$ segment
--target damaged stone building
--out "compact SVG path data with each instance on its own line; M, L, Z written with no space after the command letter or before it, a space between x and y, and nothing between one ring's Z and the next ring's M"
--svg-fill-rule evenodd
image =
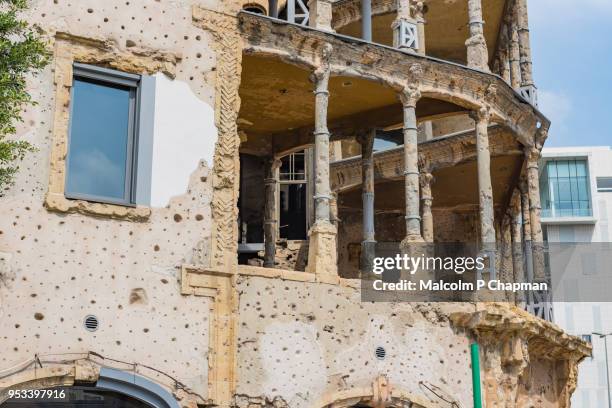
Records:
M567 407L576 384L577 364L591 352L587 344L512 302L361 302L359 272L378 252L395 244L404 249L412 243L476 241L501 280L521 276L537 281L544 277L537 162L551 122L538 111L531 61L526 0L34 0L26 19L43 33L53 54L50 65L30 82L30 92L38 104L27 108L16 136L37 146L23 163L15 182L0 199L0 406L13 406L14 390L64 388L74 395L136 407L472 407L473 395L470 343L480 344L482 394L486 407Z

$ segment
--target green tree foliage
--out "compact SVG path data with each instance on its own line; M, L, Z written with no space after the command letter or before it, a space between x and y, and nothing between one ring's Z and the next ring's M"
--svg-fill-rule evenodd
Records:
M25 105L34 103L27 91L26 84L26 77L40 71L48 62L49 57L45 44L36 30L20 18L19 14L27 8L27 0L0 0L0 197L13 180L13 176L18 169L17 162L23 159L26 153L34 149L28 142L9 139L8 136L15 134L17 122L22 121L21 115Z

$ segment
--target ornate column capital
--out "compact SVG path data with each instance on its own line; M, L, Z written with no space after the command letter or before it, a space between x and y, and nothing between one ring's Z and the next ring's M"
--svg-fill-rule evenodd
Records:
M484 121L488 123L491 117L490 108L487 106L483 106L479 108L470 112L469 115L476 123L480 123Z
M316 84L322 81L327 81L329 78L331 67L330 61L333 50L332 44L326 43L321 48L319 51L317 66L311 75L310 80Z
M399 98L402 103L404 107L416 107L417 102L421 98L421 94L420 90L416 87L411 86L403 89L399 94Z
M538 167L538 162L541 157L541 151L538 147L537 145L535 146L526 146L524 150L524 153L525 159L527 163L527 168Z
M410 7L412 14L417 22L418 23L424 23L425 21L424 15L428 12L428 7L425 1L418 1L410 5Z

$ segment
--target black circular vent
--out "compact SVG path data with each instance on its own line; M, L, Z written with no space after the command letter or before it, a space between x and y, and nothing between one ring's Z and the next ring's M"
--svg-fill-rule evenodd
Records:
M380 347L377 347L375 351L376 357L380 360L384 359L386 355L386 351L383 347L379 346Z
M99 326L99 321L97 317L92 315L89 315L85 317L84 322L85 329L92 332L97 330Z

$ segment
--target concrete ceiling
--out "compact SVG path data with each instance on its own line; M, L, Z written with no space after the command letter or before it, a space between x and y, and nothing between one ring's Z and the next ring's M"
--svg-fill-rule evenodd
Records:
M268 139L275 134L287 134L294 130L313 126L315 98L313 92L313 85L309 78L310 72L273 58L244 55L240 90L241 106L239 117L240 129L247 134L250 149L258 150L253 144L266 144L260 139ZM329 84L330 97L328 112L328 123L333 132L334 124L347 128L347 124L383 127L399 124L402 120L402 109L395 91L379 83L363 79L331 76ZM417 106L417 114L418 118L452 114L465 109L448 102L422 98Z
M425 34L427 55L464 64L466 63L466 51L465 42L469 36L467 0L427 0L428 11L425 15L426 23ZM496 47L498 35L505 10L505 0L482 0L485 35L489 51L489 57L493 58ZM373 42L393 46L393 35L391 26L395 18L395 12L373 16L372 26ZM337 30L339 33L355 37L361 37L361 21L356 21Z

